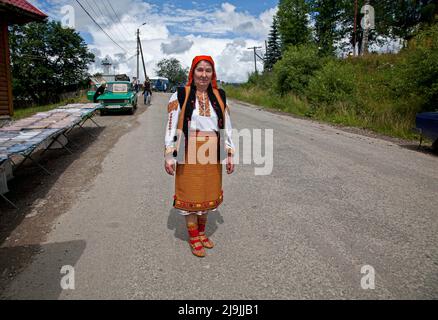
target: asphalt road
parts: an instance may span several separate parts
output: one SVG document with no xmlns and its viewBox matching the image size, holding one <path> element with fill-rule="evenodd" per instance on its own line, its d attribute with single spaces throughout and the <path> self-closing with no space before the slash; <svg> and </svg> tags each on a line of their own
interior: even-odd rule
<svg viewBox="0 0 438 320">
<path fill-rule="evenodd" d="M 233 175 L 224 175 L 224 202 L 219 211 L 210 215 L 207 231 L 217 246 L 207 252 L 207 257 L 200 259 L 190 254 L 184 221 L 172 208 L 173 179 L 165 173 L 163 166 L 163 140 L 169 95 L 155 93 L 152 105 L 144 112 L 135 115 L 137 124 L 125 133 L 108 151 L 101 164 L 101 169 L 85 191 L 79 193 L 68 210 L 60 213 L 44 243 L 37 244 L 39 249 L 29 264 L 13 278 L 1 294 L 2 298 L 19 299 L 307 299 L 438 299 L 438 157 L 402 147 L 396 143 L 343 131 L 326 125 L 260 110 L 234 102 L 230 102 L 235 129 L 273 129 L 273 169 L 270 175 L 254 175 L 259 164 L 238 164 Z M 61 268 L 66 265 L 74 266 L 74 289 L 61 289 Z M 372 285 L 370 269 L 374 271 L 374 289 L 361 288 L 365 278 Z"/>
</svg>

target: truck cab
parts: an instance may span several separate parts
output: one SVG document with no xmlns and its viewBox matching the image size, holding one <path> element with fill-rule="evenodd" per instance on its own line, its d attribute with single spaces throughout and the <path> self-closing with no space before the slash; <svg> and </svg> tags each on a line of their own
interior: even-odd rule
<svg viewBox="0 0 438 320">
<path fill-rule="evenodd" d="M 106 83 L 106 86 L 102 94 L 97 98 L 97 102 L 101 104 L 102 108 L 100 109 L 101 115 L 106 114 L 113 111 L 127 111 L 132 115 L 137 107 L 137 94 L 129 81 L 111 81 Z M 93 101 L 96 91 L 88 91 L 87 96 L 88 100 Z M 98 88 L 101 86 L 99 84 L 94 86 Z"/>
</svg>

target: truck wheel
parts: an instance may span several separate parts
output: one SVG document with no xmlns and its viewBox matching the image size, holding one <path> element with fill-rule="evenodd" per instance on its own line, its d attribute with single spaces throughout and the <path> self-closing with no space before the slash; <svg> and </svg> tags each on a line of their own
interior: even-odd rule
<svg viewBox="0 0 438 320">
<path fill-rule="evenodd" d="M 130 108 L 128 112 L 129 115 L 133 115 L 135 110 L 134 108 Z"/>
</svg>

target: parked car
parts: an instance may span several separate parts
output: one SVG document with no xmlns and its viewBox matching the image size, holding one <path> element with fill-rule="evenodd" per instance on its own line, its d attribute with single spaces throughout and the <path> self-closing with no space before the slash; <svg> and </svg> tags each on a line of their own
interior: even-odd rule
<svg viewBox="0 0 438 320">
<path fill-rule="evenodd" d="M 120 111 L 127 111 L 132 115 L 137 107 L 137 92 L 133 88 L 131 83 L 127 81 L 113 81 L 106 83 L 105 92 L 97 98 L 97 102 L 101 104 L 103 108 L 100 109 L 101 115 L 108 113 L 108 112 L 117 110 Z M 93 100 L 94 95 L 94 91 L 89 91 L 87 94 L 88 99 Z"/>
<path fill-rule="evenodd" d="M 435 152 L 438 152 L 438 112 L 425 112 L 416 114 L 416 130 L 420 133 L 422 137 L 427 137 L 433 142 L 432 147 Z"/>
</svg>

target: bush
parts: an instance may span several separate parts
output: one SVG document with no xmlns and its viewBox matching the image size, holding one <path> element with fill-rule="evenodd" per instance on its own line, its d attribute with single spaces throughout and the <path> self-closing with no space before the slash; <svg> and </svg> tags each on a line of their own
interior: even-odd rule
<svg viewBox="0 0 438 320">
<path fill-rule="evenodd" d="M 321 103 L 329 105 L 339 102 L 355 101 L 357 96 L 356 91 L 355 74 L 355 70 L 353 66 L 342 61 L 331 60 L 323 68 L 315 72 L 315 76 L 311 78 L 306 94 L 310 102 L 314 105 Z"/>
<path fill-rule="evenodd" d="M 253 73 L 249 74 L 248 79 L 246 83 L 242 85 L 243 88 L 248 89 L 255 88 L 262 91 L 266 93 L 275 93 L 275 88 L 274 90 L 275 84 L 274 77 L 272 72 L 264 72 L 262 73 Z"/>
<path fill-rule="evenodd" d="M 339 124 L 370 129 L 381 133 L 404 138 L 414 138 L 411 128 L 415 126 L 415 116 L 418 112 L 438 110 L 438 24 L 421 30 L 409 43 L 407 48 L 396 54 L 372 54 L 359 57 L 352 57 L 344 60 L 320 57 L 316 48 L 311 46 L 288 47 L 282 59 L 275 64 L 273 71 L 251 76 L 249 82 L 231 94 L 236 98 L 260 105 Z"/>
<path fill-rule="evenodd" d="M 309 45 L 303 45 L 299 46 L 290 46 L 284 53 L 282 59 L 277 62 L 274 66 L 275 89 L 278 93 L 283 94 L 290 92 L 296 95 L 303 95 L 308 84 L 315 71 L 317 71 L 322 65 L 324 61 L 319 56 L 317 47 Z"/>
<path fill-rule="evenodd" d="M 258 85 L 261 78 L 261 75 L 260 77 L 259 73 L 254 72 L 250 74 L 249 73 L 248 78 L 247 85 L 250 86 L 254 86 Z"/>
<path fill-rule="evenodd" d="M 395 80 L 392 84 L 392 89 L 397 97 L 403 97 L 405 101 L 417 101 L 419 104 L 416 111 L 433 111 L 438 109 L 438 25 L 434 25 L 418 34 L 413 40 L 408 48 L 403 52 L 404 58 L 394 71 L 393 77 Z"/>
</svg>

